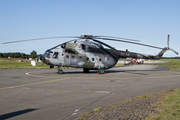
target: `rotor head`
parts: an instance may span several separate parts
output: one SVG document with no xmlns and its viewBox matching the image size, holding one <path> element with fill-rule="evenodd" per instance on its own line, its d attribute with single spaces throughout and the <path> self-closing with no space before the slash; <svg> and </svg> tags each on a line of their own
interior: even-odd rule
<svg viewBox="0 0 180 120">
<path fill-rule="evenodd" d="M 93 37 L 93 35 L 82 35 L 81 34 L 80 39 L 92 39 Z"/>
</svg>

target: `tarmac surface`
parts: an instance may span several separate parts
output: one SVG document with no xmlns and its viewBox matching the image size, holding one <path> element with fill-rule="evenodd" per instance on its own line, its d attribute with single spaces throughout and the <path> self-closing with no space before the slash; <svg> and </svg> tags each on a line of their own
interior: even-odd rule
<svg viewBox="0 0 180 120">
<path fill-rule="evenodd" d="M 91 71 L 91 73 L 86 74 L 82 72 L 82 69 L 64 69 L 64 74 L 60 75 L 56 73 L 56 69 L 0 69 L 0 120 L 6 119 L 11 120 L 51 120 L 72 120 L 76 119 L 79 115 L 83 113 L 88 112 L 98 107 L 102 107 L 131 98 L 141 95 L 159 92 L 165 90 L 176 88 L 180 88 L 180 71 L 169 71 L 163 66 L 141 65 L 128 65 L 130 66 L 116 67 L 105 71 L 108 74 L 100 75 L 95 74 L 98 71 Z"/>
</svg>

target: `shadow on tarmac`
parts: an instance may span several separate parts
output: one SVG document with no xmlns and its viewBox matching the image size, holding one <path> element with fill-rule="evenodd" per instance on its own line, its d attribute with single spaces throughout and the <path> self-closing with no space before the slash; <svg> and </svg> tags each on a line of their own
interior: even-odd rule
<svg viewBox="0 0 180 120">
<path fill-rule="evenodd" d="M 143 71 L 162 71 L 166 70 L 167 67 L 165 66 L 158 66 L 158 67 L 151 69 L 127 69 L 126 68 L 124 69 L 120 67 L 113 67 L 115 68 L 105 70 L 106 75 L 107 74 L 114 73 L 128 73 L 140 75 L 148 75 L 145 73 L 140 72 Z M 90 72 L 89 73 L 85 73 L 84 74 L 83 69 L 63 69 L 63 71 L 64 71 L 62 75 L 67 75 L 80 74 L 89 75 L 98 73 L 98 70 L 90 70 Z M 36 72 L 30 73 L 33 75 L 49 76 L 52 75 L 58 76 L 61 75 L 57 73 L 56 70 L 51 71 L 47 70 L 49 71 Z"/>
<path fill-rule="evenodd" d="M 30 112 L 37 110 L 39 109 L 24 109 L 26 110 L 22 110 L 14 112 L 9 113 L 2 115 L 0 115 L 0 120 L 4 120 L 14 117 L 24 114 Z"/>
<path fill-rule="evenodd" d="M 146 74 L 138 73 L 134 73 L 132 72 L 143 71 L 161 71 L 166 70 L 167 67 L 165 66 L 158 66 L 157 68 L 148 70 L 117 70 L 109 69 L 104 71 L 107 73 L 116 73 L 125 72 L 135 74 L 148 75 Z M 99 71 L 97 70 L 90 70 L 90 72 L 88 73 L 83 73 L 83 71 L 75 71 L 77 70 L 71 71 L 67 71 L 65 69 L 63 74 L 95 74 Z M 117 68 L 119 67 L 114 67 Z"/>
</svg>

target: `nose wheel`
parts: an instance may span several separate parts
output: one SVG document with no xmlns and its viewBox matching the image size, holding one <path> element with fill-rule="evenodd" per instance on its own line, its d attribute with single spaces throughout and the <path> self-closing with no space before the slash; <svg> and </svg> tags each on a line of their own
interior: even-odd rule
<svg viewBox="0 0 180 120">
<path fill-rule="evenodd" d="M 58 74 L 63 74 L 63 70 L 62 69 L 58 69 Z"/>
<path fill-rule="evenodd" d="M 58 72 L 56 73 L 61 74 L 63 74 L 63 70 L 59 68 L 59 65 L 58 67 Z M 62 69 L 62 66 L 61 67 Z"/>
</svg>

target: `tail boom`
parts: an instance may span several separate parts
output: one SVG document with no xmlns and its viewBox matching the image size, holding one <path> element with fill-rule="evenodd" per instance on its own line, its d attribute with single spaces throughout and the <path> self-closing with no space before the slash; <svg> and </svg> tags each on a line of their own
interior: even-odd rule
<svg viewBox="0 0 180 120">
<path fill-rule="evenodd" d="M 174 50 L 169 48 L 170 47 L 166 47 L 162 49 L 155 57 L 156 59 L 160 59 L 167 50 L 171 50 L 172 51 L 176 54 L 178 55 L 179 53 Z"/>
</svg>

